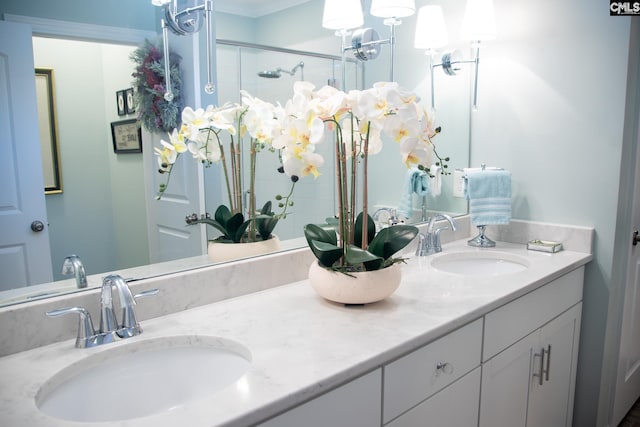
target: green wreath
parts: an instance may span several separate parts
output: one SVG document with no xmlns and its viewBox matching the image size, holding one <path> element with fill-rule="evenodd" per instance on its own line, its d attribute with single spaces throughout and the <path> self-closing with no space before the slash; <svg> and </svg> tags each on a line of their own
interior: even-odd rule
<svg viewBox="0 0 640 427">
<path fill-rule="evenodd" d="M 132 83 L 136 89 L 134 97 L 136 109 L 139 113 L 138 118 L 144 127 L 151 132 L 163 131 L 168 132 L 177 127 L 180 121 L 180 113 L 182 109 L 182 100 L 180 66 L 181 57 L 173 52 L 169 53 L 170 61 L 171 89 L 174 97 L 171 103 L 164 98 L 165 87 L 164 55 L 161 43 L 145 40 L 144 45 L 138 48 L 131 54 L 130 59 L 135 62 L 136 68 L 132 75 L 135 79 Z"/>
</svg>

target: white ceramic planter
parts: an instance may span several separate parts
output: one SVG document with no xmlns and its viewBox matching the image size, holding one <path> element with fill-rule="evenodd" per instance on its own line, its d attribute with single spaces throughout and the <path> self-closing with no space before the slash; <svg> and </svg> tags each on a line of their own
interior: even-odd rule
<svg viewBox="0 0 640 427">
<path fill-rule="evenodd" d="M 281 246 L 279 238 L 274 235 L 269 240 L 246 243 L 223 243 L 212 241 L 208 241 L 208 258 L 214 262 L 221 262 L 237 260 L 279 251 Z"/>
<path fill-rule="evenodd" d="M 399 287 L 401 279 L 401 266 L 397 263 L 387 268 L 380 270 L 345 274 L 326 269 L 314 261 L 309 270 L 309 280 L 313 288 L 319 295 L 328 300 L 344 304 L 366 304 L 383 300 L 389 296 Z"/>
</svg>

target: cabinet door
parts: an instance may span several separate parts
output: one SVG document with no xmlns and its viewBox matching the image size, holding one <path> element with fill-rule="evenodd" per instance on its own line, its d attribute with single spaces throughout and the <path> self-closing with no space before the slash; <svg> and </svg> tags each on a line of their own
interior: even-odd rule
<svg viewBox="0 0 640 427">
<path fill-rule="evenodd" d="M 538 347 L 539 337 L 539 331 L 535 331 L 506 349 L 489 360 L 482 365 L 482 382 L 479 427 L 524 427 L 526 423 L 529 394 L 529 387 L 534 348 Z"/>
<path fill-rule="evenodd" d="M 412 409 L 389 423 L 386 427 L 477 427 L 481 370 L 479 366 L 474 370 Z"/>
<path fill-rule="evenodd" d="M 381 426 L 382 374 L 380 369 L 378 369 L 329 392 L 258 425 L 262 427 L 325 427 L 330 426 L 369 427 Z"/>
<path fill-rule="evenodd" d="M 573 398 L 577 355 L 581 314 L 581 304 L 566 312 L 543 327 L 540 332 L 540 345 L 536 352 L 540 354 L 544 349 L 545 355 L 542 366 L 532 368 L 536 374 L 543 368 L 542 384 L 540 384 L 540 377 L 535 377 L 531 383 L 530 399 L 527 427 L 566 426 L 571 426 L 573 411 Z"/>
</svg>

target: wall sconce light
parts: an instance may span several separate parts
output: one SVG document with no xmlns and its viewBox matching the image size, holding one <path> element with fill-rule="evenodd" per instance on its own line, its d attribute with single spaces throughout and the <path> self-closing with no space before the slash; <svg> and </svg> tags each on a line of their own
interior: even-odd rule
<svg viewBox="0 0 640 427">
<path fill-rule="evenodd" d="M 181 35 L 194 34 L 201 30 L 204 19 L 204 24 L 206 32 L 207 62 L 207 82 L 204 88 L 205 93 L 211 94 L 215 91 L 215 87 L 213 83 L 213 73 L 212 22 L 213 0 L 205 0 L 200 5 L 179 10 L 178 7 L 178 0 L 151 0 L 152 4 L 164 8 L 164 17 L 161 22 L 163 37 L 163 41 L 165 76 L 165 91 L 164 98 L 169 102 L 173 100 L 174 96 L 171 90 L 170 65 L 168 60 L 169 56 L 169 50 L 168 31 L 171 30 L 174 34 Z"/>
<path fill-rule="evenodd" d="M 474 57 L 465 61 L 458 50 L 443 52 L 441 63 L 434 63 L 434 59 L 437 49 L 447 45 L 446 25 L 440 6 L 424 6 L 419 11 L 415 37 L 414 46 L 419 49 L 425 49 L 430 62 L 431 98 L 432 109 L 435 109 L 434 80 L 434 68 L 441 66 L 446 75 L 455 76 L 460 69 L 459 64 L 474 64 L 474 84 L 472 106 L 477 110 L 479 61 L 480 45 L 481 41 L 493 39 L 496 37 L 496 27 L 493 0 L 467 0 L 461 35 L 463 40 L 470 41 Z"/>
<path fill-rule="evenodd" d="M 361 61 L 374 60 L 379 54 L 381 45 L 390 44 L 390 80 L 393 81 L 394 75 L 395 27 L 401 24 L 400 18 L 410 16 L 415 13 L 415 0 L 372 0 L 370 12 L 373 16 L 385 18 L 383 23 L 390 27 L 390 37 L 382 41 L 377 32 L 371 28 L 362 28 L 351 32 L 350 30 L 359 27 L 363 24 L 363 15 L 360 0 L 325 0 L 323 16 L 323 28 L 336 30 L 336 34 L 342 38 L 341 52 L 343 61 L 343 83 L 345 78 L 344 56 L 347 51 L 353 51 L 354 56 Z M 352 34 L 351 43 L 347 45 L 346 37 Z"/>
<path fill-rule="evenodd" d="M 352 34 L 353 29 L 362 26 L 364 22 L 362 9 L 360 0 L 325 0 L 323 14 L 322 27 L 328 29 L 335 30 L 335 35 L 341 37 L 341 69 L 342 73 L 341 80 L 341 84 L 346 90 L 346 74 L 345 53 L 347 48 L 346 43 L 347 37 Z"/>
</svg>

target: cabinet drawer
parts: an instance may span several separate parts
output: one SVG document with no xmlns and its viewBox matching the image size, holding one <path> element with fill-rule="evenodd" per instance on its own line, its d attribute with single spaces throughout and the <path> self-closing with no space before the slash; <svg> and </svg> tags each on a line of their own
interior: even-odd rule
<svg viewBox="0 0 640 427">
<path fill-rule="evenodd" d="M 263 423 L 259 424 L 259 427 L 297 427 L 301 426 L 310 427 L 342 426 L 359 427 L 365 427 L 380 426 L 381 378 L 381 368 L 376 370 L 290 410 Z"/>
<path fill-rule="evenodd" d="M 386 427 L 409 427 L 426 426 L 449 427 L 477 427 L 479 408 L 481 368 L 477 368 L 463 377 L 404 414 L 392 421 Z"/>
<path fill-rule="evenodd" d="M 384 367 L 384 379 L 383 422 L 386 423 L 429 397 L 480 365 L 482 330 L 482 318 L 471 323 L 389 364 Z"/>
<path fill-rule="evenodd" d="M 495 310 L 489 313 L 485 317 L 484 347 L 482 361 L 486 361 L 515 342 L 519 340 L 582 300 L 584 267 L 581 267 Z"/>
</svg>

